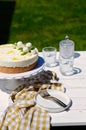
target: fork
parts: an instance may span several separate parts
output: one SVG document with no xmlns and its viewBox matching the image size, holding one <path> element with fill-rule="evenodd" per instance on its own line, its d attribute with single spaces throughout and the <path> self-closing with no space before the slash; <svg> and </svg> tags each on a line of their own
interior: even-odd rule
<svg viewBox="0 0 86 130">
<path fill-rule="evenodd" d="M 39 92 L 40 96 L 46 99 L 52 100 L 53 101 L 63 107 L 67 107 L 67 105 L 59 99 L 55 97 L 50 95 L 47 90 L 42 91 L 44 92 Z"/>
</svg>

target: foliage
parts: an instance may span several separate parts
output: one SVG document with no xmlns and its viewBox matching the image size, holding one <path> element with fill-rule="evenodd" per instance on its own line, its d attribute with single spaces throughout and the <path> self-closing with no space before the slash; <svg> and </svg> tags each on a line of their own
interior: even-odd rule
<svg viewBox="0 0 86 130">
<path fill-rule="evenodd" d="M 80 0 L 42 0 L 30 0 L 32 1 L 26 0 L 16 0 L 16 5 L 12 23 L 10 31 L 10 35 L 9 42 L 13 43 L 18 41 L 20 40 L 24 42 L 33 42 L 31 43 L 38 47 L 39 51 L 41 51 L 43 47 L 48 46 L 53 46 L 57 48 L 58 51 L 59 49 L 59 42 L 64 39 L 66 35 L 69 35 L 70 39 L 74 41 L 75 43 L 75 50 L 86 50 L 86 16 L 86 1 L 84 0 L 78 1 Z"/>
</svg>

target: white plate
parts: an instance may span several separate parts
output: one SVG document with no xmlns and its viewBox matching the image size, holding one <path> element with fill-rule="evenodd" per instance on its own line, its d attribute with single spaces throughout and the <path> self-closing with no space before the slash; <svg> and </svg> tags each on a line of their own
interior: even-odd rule
<svg viewBox="0 0 86 130">
<path fill-rule="evenodd" d="M 49 94 L 63 101 L 67 106 L 68 107 L 63 107 L 50 100 L 45 99 L 40 96 L 39 92 L 36 94 L 35 99 L 36 102 L 38 107 L 39 107 L 49 112 L 60 112 L 68 109 L 71 105 L 71 99 L 70 98 L 67 94 L 57 90 L 48 89 L 47 92 L 48 90 Z M 45 90 L 41 90 L 42 92 Z"/>
<path fill-rule="evenodd" d="M 36 74 L 40 71 L 41 71 L 44 65 L 44 59 L 43 58 L 39 56 L 38 59 L 38 63 L 35 68 L 29 71 L 23 73 L 11 74 L 4 73 L 0 73 L 0 79 L 19 79 L 28 77 Z"/>
</svg>

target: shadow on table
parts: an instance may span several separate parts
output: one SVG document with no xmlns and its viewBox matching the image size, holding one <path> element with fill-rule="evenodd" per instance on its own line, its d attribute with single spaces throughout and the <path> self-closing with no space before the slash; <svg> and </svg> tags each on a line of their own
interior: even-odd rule
<svg viewBox="0 0 86 130">
<path fill-rule="evenodd" d="M 80 53 L 76 52 L 74 54 L 74 58 L 78 58 L 80 55 Z"/>
<path fill-rule="evenodd" d="M 86 126 L 61 126 L 55 127 L 57 126 L 51 126 L 50 130 L 64 130 L 64 129 L 68 130 L 66 129 L 70 130 L 71 127 L 72 129 L 74 128 L 78 129 L 76 128 L 83 128 L 81 129 L 86 128 Z"/>
<path fill-rule="evenodd" d="M 73 75 L 81 73 L 81 69 L 79 68 L 74 67 L 74 68 L 73 72 L 74 70 Z"/>
<path fill-rule="evenodd" d="M 73 75 L 81 73 L 81 69 L 79 68 L 74 67 L 74 71 Z M 76 58 L 80 57 L 80 53 L 76 52 L 74 54 L 74 58 Z"/>
</svg>

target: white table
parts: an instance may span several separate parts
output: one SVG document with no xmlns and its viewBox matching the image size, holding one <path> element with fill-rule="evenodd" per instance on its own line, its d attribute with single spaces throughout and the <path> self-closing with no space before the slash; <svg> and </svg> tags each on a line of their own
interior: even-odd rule
<svg viewBox="0 0 86 130">
<path fill-rule="evenodd" d="M 79 70 L 79 73 L 76 74 L 71 76 L 64 76 L 60 73 L 59 69 L 59 65 L 55 67 L 51 68 L 44 67 L 46 68 L 44 69 L 52 70 L 56 72 L 59 78 L 59 82 L 61 82 L 66 89 L 66 92 L 72 100 L 72 105 L 68 111 L 64 111 L 59 113 L 49 113 L 51 117 L 51 125 L 54 126 L 82 126 L 86 125 L 86 51 L 77 51 L 76 53 L 75 51 L 74 67 L 78 69 L 76 70 Z M 0 90 L 0 115 L 1 115 L 3 111 L 8 105 L 8 101 L 9 93 L 3 92 Z M 59 54 L 57 51 L 57 60 L 58 58 L 58 54 Z M 42 53 L 38 53 L 41 55 L 42 57 Z"/>
</svg>

